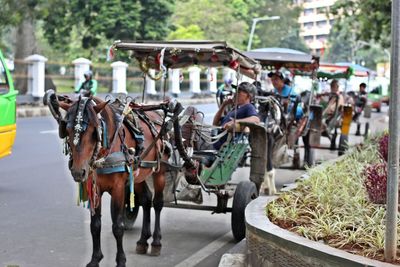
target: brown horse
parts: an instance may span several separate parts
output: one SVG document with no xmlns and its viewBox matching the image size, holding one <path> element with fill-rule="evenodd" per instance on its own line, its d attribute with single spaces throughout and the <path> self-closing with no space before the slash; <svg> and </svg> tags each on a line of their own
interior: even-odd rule
<svg viewBox="0 0 400 267">
<path fill-rule="evenodd" d="M 130 181 L 130 172 L 134 180 L 134 191 L 136 195 L 137 205 L 141 205 L 143 209 L 143 224 L 140 238 L 137 243 L 136 252 L 140 254 L 147 253 L 148 245 L 147 240 L 153 236 L 150 255 L 159 255 L 161 250 L 160 214 L 164 204 L 163 199 L 163 191 L 165 183 L 165 165 L 160 163 L 168 158 L 168 150 L 163 148 L 162 133 L 167 131 L 164 126 L 165 117 L 152 110 L 164 108 L 164 115 L 171 106 L 165 105 L 154 106 L 148 111 L 142 111 L 146 108 L 138 108 L 136 119 L 144 140 L 140 141 L 121 120 L 123 115 L 112 105 L 97 98 L 80 98 L 76 102 L 54 94 L 47 98 L 50 109 L 59 123 L 60 137 L 65 137 L 70 157 L 69 168 L 75 181 L 89 183 L 88 190 L 89 198 L 92 211 L 90 228 L 92 236 L 93 248 L 92 259 L 86 266 L 99 266 L 99 262 L 103 257 L 100 241 L 101 221 L 101 197 L 104 192 L 108 192 L 111 196 L 112 231 L 116 239 L 117 247 L 116 261 L 118 266 L 125 266 L 126 259 L 123 247 L 123 236 L 124 230 L 123 215 L 126 201 L 125 196 L 125 191 Z M 145 181 L 149 176 L 153 176 L 154 184 L 154 199 Z M 151 233 L 150 220 L 150 213 L 152 204 L 155 211 L 155 222 L 153 234 Z M 67 112 L 65 117 L 61 118 L 58 105 Z"/>
</svg>

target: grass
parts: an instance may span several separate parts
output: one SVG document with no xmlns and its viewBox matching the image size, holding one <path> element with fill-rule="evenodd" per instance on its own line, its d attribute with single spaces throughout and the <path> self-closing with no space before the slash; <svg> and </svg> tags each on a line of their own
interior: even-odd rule
<svg viewBox="0 0 400 267">
<path fill-rule="evenodd" d="M 330 165 L 309 170 L 310 178 L 299 183 L 297 188 L 291 191 L 283 193 L 279 198 L 269 204 L 266 208 L 267 215 L 271 221 L 281 227 L 315 241 L 322 241 L 326 244 L 352 253 L 383 261 L 384 240 L 385 232 L 385 205 L 374 204 L 369 201 L 364 184 L 363 170 L 366 165 L 382 161 L 378 155 L 376 142 L 372 139 L 360 146 L 356 147 L 340 160 Z M 398 223 L 398 232 L 400 227 Z"/>
</svg>

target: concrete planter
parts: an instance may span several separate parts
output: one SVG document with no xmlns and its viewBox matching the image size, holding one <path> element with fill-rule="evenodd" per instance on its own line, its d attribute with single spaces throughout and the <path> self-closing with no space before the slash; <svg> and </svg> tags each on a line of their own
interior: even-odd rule
<svg viewBox="0 0 400 267">
<path fill-rule="evenodd" d="M 351 254 L 341 250 L 333 248 L 322 243 L 309 240 L 289 231 L 283 229 L 270 222 L 265 214 L 265 205 L 277 197 L 269 197 L 261 196 L 249 203 L 245 211 L 246 221 L 246 235 L 248 254 L 247 262 L 248 266 L 261 267 L 315 266 L 325 267 L 332 266 L 338 267 L 351 266 L 378 266 L 380 267 L 399 266 L 369 259 L 361 256 Z"/>
</svg>

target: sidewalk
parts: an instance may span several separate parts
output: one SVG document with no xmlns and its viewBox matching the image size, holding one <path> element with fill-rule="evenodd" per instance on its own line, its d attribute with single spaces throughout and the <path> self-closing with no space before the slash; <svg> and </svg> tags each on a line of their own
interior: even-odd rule
<svg viewBox="0 0 400 267">
<path fill-rule="evenodd" d="M 44 106 L 41 98 L 35 99 L 31 96 L 27 95 L 17 95 L 17 118 L 33 117 L 46 116 L 50 116 L 51 114 L 48 107 Z M 195 97 L 189 92 L 182 92 L 176 99 L 185 106 L 192 105 L 203 104 L 216 103 L 215 95 L 207 93 Z M 162 95 L 159 95 L 160 100 L 150 99 L 149 98 L 145 99 L 145 104 L 154 104 L 158 103 L 162 101 Z M 142 96 L 139 94 L 129 94 L 127 95 L 133 99 L 137 99 L 137 102 L 141 102 Z M 103 99 L 108 95 L 116 96 L 116 94 L 110 94 L 98 94 L 97 96 Z M 165 96 L 172 98 L 171 94 Z"/>
</svg>

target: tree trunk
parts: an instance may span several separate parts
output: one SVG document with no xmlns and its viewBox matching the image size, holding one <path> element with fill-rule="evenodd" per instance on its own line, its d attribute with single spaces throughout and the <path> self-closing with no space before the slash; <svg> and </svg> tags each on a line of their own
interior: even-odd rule
<svg viewBox="0 0 400 267">
<path fill-rule="evenodd" d="M 25 18 L 18 26 L 17 30 L 16 39 L 15 62 L 15 87 L 19 92 L 21 94 L 25 94 L 27 91 L 27 65 L 23 60 L 28 56 L 34 54 L 38 52 L 36 39 L 35 32 L 35 24 L 33 18 Z"/>
</svg>

